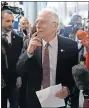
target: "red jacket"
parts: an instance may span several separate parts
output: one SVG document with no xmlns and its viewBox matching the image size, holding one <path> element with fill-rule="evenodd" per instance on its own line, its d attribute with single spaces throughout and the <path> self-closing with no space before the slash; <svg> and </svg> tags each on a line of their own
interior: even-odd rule
<svg viewBox="0 0 89 108">
<path fill-rule="evenodd" d="M 89 71 L 89 51 L 86 55 L 86 60 L 85 64 Z"/>
<path fill-rule="evenodd" d="M 89 71 L 89 51 L 86 55 L 86 60 L 85 64 Z M 89 108 L 89 100 L 84 99 L 84 101 L 83 108 Z"/>
</svg>

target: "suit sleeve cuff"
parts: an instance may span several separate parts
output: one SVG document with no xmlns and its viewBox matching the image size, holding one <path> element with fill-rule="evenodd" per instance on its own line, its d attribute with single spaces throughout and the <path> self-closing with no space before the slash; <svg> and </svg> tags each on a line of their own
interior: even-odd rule
<svg viewBox="0 0 89 108">
<path fill-rule="evenodd" d="M 27 52 L 28 59 L 29 57 L 30 59 L 33 55 L 33 53 L 29 53 Z"/>
</svg>

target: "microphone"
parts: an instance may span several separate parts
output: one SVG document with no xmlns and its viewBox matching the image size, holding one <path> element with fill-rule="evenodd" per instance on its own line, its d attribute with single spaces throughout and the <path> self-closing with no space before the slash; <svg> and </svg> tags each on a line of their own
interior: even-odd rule
<svg viewBox="0 0 89 108">
<path fill-rule="evenodd" d="M 89 70 L 83 65 L 79 64 L 72 67 L 72 74 L 74 78 L 75 84 L 76 82 L 76 86 L 78 87 L 78 89 L 86 91 L 88 91 L 89 94 Z"/>
<path fill-rule="evenodd" d="M 27 36 L 27 30 L 25 29 L 23 29 L 23 33 Z"/>
<path fill-rule="evenodd" d="M 82 30 L 78 30 L 77 32 L 77 36 L 80 41 L 81 39 L 82 48 L 83 46 L 87 48 L 89 47 L 88 40 L 89 42 L 89 39 L 88 34 L 84 31 Z"/>
<path fill-rule="evenodd" d="M 82 40 L 88 37 L 88 35 L 85 31 L 81 30 L 78 30 L 77 33 L 77 38 L 80 40 Z"/>
</svg>

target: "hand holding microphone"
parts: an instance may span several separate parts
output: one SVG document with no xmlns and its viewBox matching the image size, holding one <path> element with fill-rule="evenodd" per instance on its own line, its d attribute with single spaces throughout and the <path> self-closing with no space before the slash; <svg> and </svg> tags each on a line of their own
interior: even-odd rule
<svg viewBox="0 0 89 108">
<path fill-rule="evenodd" d="M 88 37 L 88 35 L 85 31 L 81 30 L 78 30 L 77 32 L 77 36 L 79 40 L 82 40 Z"/>
</svg>

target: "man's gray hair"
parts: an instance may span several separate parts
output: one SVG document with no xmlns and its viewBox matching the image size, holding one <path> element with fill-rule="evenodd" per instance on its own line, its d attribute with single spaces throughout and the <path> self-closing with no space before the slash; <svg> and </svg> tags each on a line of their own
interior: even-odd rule
<svg viewBox="0 0 89 108">
<path fill-rule="evenodd" d="M 50 16 L 51 14 L 50 20 L 53 20 L 51 21 L 59 24 L 59 18 L 57 12 L 56 13 L 53 9 L 49 8 L 45 8 L 41 10 L 38 15 L 39 15 L 44 12 L 48 12 L 49 14 Z"/>
<path fill-rule="evenodd" d="M 13 15 L 13 12 L 9 10 L 2 10 L 1 13 L 1 17 L 2 19 L 5 13 Z"/>
</svg>

